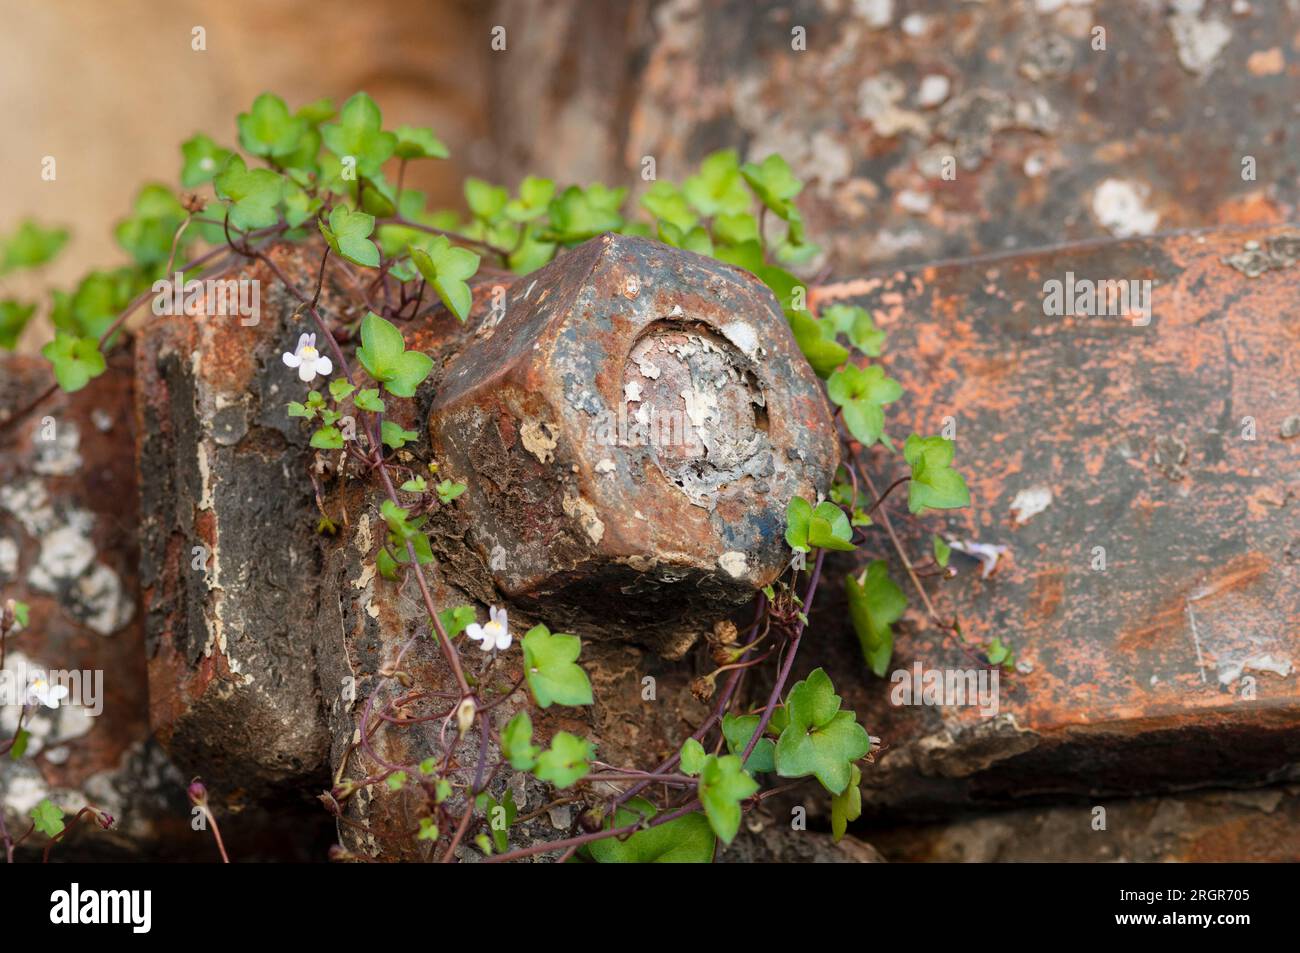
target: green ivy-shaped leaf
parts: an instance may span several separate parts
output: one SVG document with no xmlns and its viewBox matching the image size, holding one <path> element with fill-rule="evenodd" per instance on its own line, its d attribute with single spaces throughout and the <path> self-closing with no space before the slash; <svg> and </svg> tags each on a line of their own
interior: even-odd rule
<svg viewBox="0 0 1300 953">
<path fill-rule="evenodd" d="M 702 226 L 697 226 L 685 232 L 670 223 L 661 222 L 659 228 L 659 238 L 666 244 L 702 255 L 709 256 L 714 255 L 714 247 L 708 231 Z"/>
<path fill-rule="evenodd" d="M 282 98 L 270 93 L 263 93 L 255 99 L 249 112 L 238 114 L 237 125 L 241 147 L 249 154 L 269 158 L 284 157 L 295 151 L 308 125 L 306 121 L 291 114 Z"/>
<path fill-rule="evenodd" d="M 742 245 L 750 242 L 761 243 L 761 237 L 757 220 L 755 216 L 746 212 L 724 213 L 715 217 L 712 224 L 713 234 L 718 241 L 733 245 Z"/>
<path fill-rule="evenodd" d="M 492 222 L 501 217 L 509 200 L 509 192 L 503 187 L 492 184 L 480 179 L 469 177 L 465 180 L 463 188 L 467 204 L 472 215 L 484 222 Z"/>
<path fill-rule="evenodd" d="M 449 150 L 434 134 L 430 128 L 404 125 L 397 128 L 395 132 L 396 137 L 395 154 L 398 158 L 405 159 L 431 158 L 436 159 L 447 159 L 450 155 Z"/>
<path fill-rule="evenodd" d="M 692 209 L 682 192 L 671 183 L 665 180 L 659 180 L 643 195 L 640 201 L 642 206 L 648 211 L 662 224 L 670 224 L 682 233 L 688 232 L 698 224 L 700 218 Z"/>
<path fill-rule="evenodd" d="M 904 458 L 911 468 L 911 477 L 909 483 L 909 511 L 916 515 L 928 508 L 939 509 L 961 508 L 970 504 L 969 488 L 959 473 L 951 468 L 955 450 L 954 442 L 940 436 L 922 438 L 915 433 L 908 437 L 904 447 Z"/>
<path fill-rule="evenodd" d="M 793 174 L 784 158 L 777 154 L 771 154 L 759 164 L 747 163 L 740 168 L 741 174 L 763 204 L 783 219 L 789 219 L 792 213 L 797 214 L 790 200 L 799 194 L 804 186 Z"/>
<path fill-rule="evenodd" d="M 468 625 L 474 622 L 476 617 L 473 607 L 465 605 L 442 609 L 438 614 L 438 618 L 449 638 L 454 638 L 466 629 Z"/>
<path fill-rule="evenodd" d="M 889 578 L 887 562 L 877 559 L 869 565 L 860 578 L 848 576 L 845 581 L 851 620 L 867 664 L 877 677 L 884 677 L 892 655 L 894 642 L 892 626 L 902 615 L 908 603 L 904 592 Z"/>
<path fill-rule="evenodd" d="M 849 365 L 832 374 L 827 384 L 827 392 L 832 402 L 841 408 L 844 421 L 852 436 L 867 448 L 879 441 L 892 448 L 892 444 L 884 433 L 884 405 L 900 398 L 903 392 L 901 385 L 895 380 L 886 376 L 882 368 L 877 365 L 860 368 Z"/>
<path fill-rule="evenodd" d="M 47 798 L 39 802 L 29 813 L 36 831 L 52 838 L 58 836 L 64 831 L 63 810 Z"/>
<path fill-rule="evenodd" d="M 380 413 L 386 412 L 386 405 L 380 397 L 378 389 L 368 388 L 358 391 L 354 399 L 354 406 L 359 410 Z"/>
<path fill-rule="evenodd" d="M 689 738 L 682 744 L 679 755 L 680 765 L 682 773 L 693 777 L 699 775 L 705 764 L 708 755 L 699 741 L 694 738 Z"/>
<path fill-rule="evenodd" d="M 105 372 L 106 363 L 97 341 L 93 339 L 76 337 L 59 331 L 53 340 L 44 346 L 41 353 L 51 362 L 57 382 L 62 390 L 70 393 L 83 389 L 92 379 Z"/>
<path fill-rule="evenodd" d="M 545 625 L 539 624 L 527 632 L 522 641 L 526 678 L 536 703 L 543 709 L 557 703 L 571 706 L 592 704 L 593 699 L 589 677 L 576 662 L 581 650 L 581 641 L 577 636 L 566 634 L 552 634 Z"/>
<path fill-rule="evenodd" d="M 934 558 L 937 564 L 942 567 L 946 568 L 949 563 L 951 552 L 951 546 L 937 534 L 932 534 L 932 546 Z"/>
<path fill-rule="evenodd" d="M 328 425 L 319 428 L 313 433 L 310 442 L 310 446 L 317 449 L 333 450 L 342 449 L 345 441 L 341 432 L 336 426 Z"/>
<path fill-rule="evenodd" d="M 378 267 L 380 260 L 379 248 L 369 237 L 374 229 L 375 217 L 364 212 L 355 212 L 343 205 L 338 205 L 331 210 L 328 223 L 320 222 L 319 227 L 331 249 L 347 260 L 365 267 Z"/>
<path fill-rule="evenodd" d="M 842 551 L 852 551 L 855 547 L 852 541 L 852 529 L 849 519 L 840 507 L 829 501 L 824 501 L 815 508 L 807 501 L 799 497 L 793 497 L 787 507 L 787 524 L 785 536 L 787 542 L 795 551 L 807 553 L 813 548 L 818 548 Z"/>
<path fill-rule="evenodd" d="M 564 244 L 577 244 L 607 231 L 619 231 L 625 222 L 619 211 L 626 194 L 626 188 L 610 189 L 597 182 L 586 189 L 572 185 L 550 202 L 549 211 L 551 228 L 546 237 Z"/>
<path fill-rule="evenodd" d="M 398 569 L 398 563 L 387 548 L 381 548 L 376 555 L 376 569 L 383 578 L 393 581 L 397 579 Z"/>
<path fill-rule="evenodd" d="M 71 236 L 67 229 L 59 228 L 45 229 L 32 219 L 25 219 L 11 237 L 0 242 L 0 275 L 22 268 L 35 268 L 47 263 L 57 256 Z"/>
<path fill-rule="evenodd" d="M 986 652 L 987 659 L 991 665 L 999 665 L 1012 672 L 1015 668 L 1015 653 L 1012 647 L 1003 642 L 999 637 L 993 637 Z"/>
<path fill-rule="evenodd" d="M 383 420 L 381 427 L 381 439 L 383 443 L 393 449 L 400 449 L 408 443 L 418 440 L 419 434 L 404 428 L 390 420 Z"/>
<path fill-rule="evenodd" d="M 557 788 L 563 790 L 575 784 L 590 772 L 590 761 L 594 754 L 594 747 L 590 742 L 564 731 L 559 731 L 552 738 L 550 748 L 538 755 L 534 773 L 539 779 L 550 782 Z"/>
<path fill-rule="evenodd" d="M 407 351 L 400 331 L 393 324 L 370 311 L 362 321 L 361 330 L 362 345 L 356 351 L 357 358 L 372 377 L 381 382 L 389 393 L 401 397 L 412 397 L 420 383 L 424 381 L 433 365 L 432 359 L 419 351 Z"/>
<path fill-rule="evenodd" d="M 712 863 L 716 840 L 709 821 L 699 812 L 685 815 L 662 824 L 637 831 L 623 840 L 612 837 L 593 842 L 584 849 L 597 863 Z M 605 829 L 620 828 L 653 818 L 657 812 L 656 808 L 644 798 L 634 797 L 616 811 L 613 819 L 605 822 Z"/>
<path fill-rule="evenodd" d="M 198 133 L 181 145 L 183 163 L 180 180 L 183 188 L 194 188 L 212 180 L 221 169 L 232 154 L 231 150 L 219 146 L 206 134 Z"/>
<path fill-rule="evenodd" d="M 285 182 L 282 176 L 268 169 L 248 169 L 242 157 L 236 154 L 231 156 L 223 169 L 214 179 L 214 186 L 217 196 L 231 203 L 229 209 L 229 220 L 234 227 L 243 230 L 261 228 L 274 224 L 277 219 L 276 207 L 282 198 Z"/>
<path fill-rule="evenodd" d="M 132 215 L 118 224 L 114 232 L 117 243 L 140 265 L 146 267 L 164 264 L 169 259 L 175 235 L 185 216 L 185 211 L 176 197 L 167 187 L 157 184 L 148 184 L 141 188 L 135 200 Z"/>
<path fill-rule="evenodd" d="M 0 348 L 11 350 L 16 347 L 17 340 L 29 322 L 36 309 L 36 304 L 26 304 L 12 299 L 0 300 Z"/>
<path fill-rule="evenodd" d="M 321 126 L 321 133 L 326 147 L 340 159 L 350 156 L 354 158 L 358 174 L 367 178 L 377 174 L 384 162 L 392 156 L 397 148 L 398 138 L 394 133 L 382 131 L 382 115 L 380 109 L 365 92 L 357 92 L 345 103 L 340 112 L 338 123 Z"/>
<path fill-rule="evenodd" d="M 852 762 L 867 755 L 871 748 L 869 735 L 857 721 L 853 712 L 840 710 L 840 700 L 825 670 L 818 668 L 791 689 L 786 699 L 787 723 L 776 744 L 775 763 L 777 772 L 781 777 L 794 778 L 814 775 L 831 794 L 842 793 L 850 782 Z"/>
<path fill-rule="evenodd" d="M 756 714 L 739 716 L 728 714 L 723 717 L 722 729 L 729 752 L 738 756 L 743 753 L 759 724 L 760 716 Z M 775 743 L 772 738 L 764 737 L 759 739 L 744 766 L 751 774 L 775 771 L 774 757 Z"/>
<path fill-rule="evenodd" d="M 420 273 L 451 312 L 462 322 L 467 318 L 472 302 L 472 294 L 467 282 L 478 269 L 480 257 L 472 251 L 452 244 L 446 236 L 434 236 L 425 242 L 409 246 L 411 259 Z"/>
<path fill-rule="evenodd" d="M 851 777 L 850 782 L 843 792 L 832 796 L 832 828 L 833 840 L 837 842 L 843 837 L 847 829 L 847 824 L 861 816 L 862 810 L 861 785 L 861 770 L 856 764 L 851 766 Z"/>
<path fill-rule="evenodd" d="M 735 214 L 750 211 L 752 201 L 741 174 L 738 156 L 734 149 L 725 149 L 711 154 L 703 160 L 697 173 L 684 181 L 682 190 L 685 197 L 703 216 L 710 217 L 722 214 Z"/>
<path fill-rule="evenodd" d="M 305 121 L 310 125 L 315 126 L 334 118 L 337 112 L 332 100 L 328 98 L 322 98 L 298 108 L 295 115 Z"/>
<path fill-rule="evenodd" d="M 710 824 L 716 834 L 726 844 L 730 844 L 738 831 L 742 815 L 741 802 L 758 791 L 759 785 L 743 768 L 740 757 L 733 755 L 707 755 L 699 775 L 698 795 Z"/>
<path fill-rule="evenodd" d="M 528 771 L 535 767 L 541 749 L 532 743 L 533 725 L 527 711 L 520 711 L 510 720 L 500 734 L 500 740 L 502 754 L 515 770 Z"/>
<path fill-rule="evenodd" d="M 556 186 L 554 180 L 527 175 L 520 184 L 517 198 L 508 202 L 504 209 L 505 217 L 511 221 L 520 223 L 534 220 L 545 214 L 548 207 L 555 194 Z"/>
<path fill-rule="evenodd" d="M 857 350 L 871 357 L 879 357 L 887 334 L 876 327 L 869 312 L 862 307 L 842 304 L 837 304 L 826 308 L 822 316 L 823 321 L 833 327 L 836 335 L 845 335 Z"/>
<path fill-rule="evenodd" d="M 441 503 L 445 505 L 450 503 L 463 494 L 467 489 L 466 484 L 444 479 L 436 485 L 435 490 Z"/>
<path fill-rule="evenodd" d="M 824 379 L 830 376 L 849 356 L 848 350 L 836 341 L 834 325 L 824 320 L 820 321 L 805 311 L 788 311 L 787 318 L 797 344 L 816 374 Z"/>
</svg>

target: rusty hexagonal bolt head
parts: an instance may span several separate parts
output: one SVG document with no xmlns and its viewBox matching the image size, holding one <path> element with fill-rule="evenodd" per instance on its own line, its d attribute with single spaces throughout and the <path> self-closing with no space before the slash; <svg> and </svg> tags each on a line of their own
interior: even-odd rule
<svg viewBox="0 0 1300 953">
<path fill-rule="evenodd" d="M 635 237 L 604 234 L 513 285 L 503 307 L 485 316 L 476 338 L 449 365 L 429 416 L 434 452 L 449 473 L 465 481 L 470 543 L 506 599 L 556 625 L 637 640 L 671 657 L 679 654 L 720 615 L 773 581 L 791 557 L 783 539 L 785 507 L 793 495 L 813 498 L 827 490 L 838 461 L 838 441 L 822 388 L 800 353 L 774 296 L 753 276 L 708 258 Z"/>
</svg>

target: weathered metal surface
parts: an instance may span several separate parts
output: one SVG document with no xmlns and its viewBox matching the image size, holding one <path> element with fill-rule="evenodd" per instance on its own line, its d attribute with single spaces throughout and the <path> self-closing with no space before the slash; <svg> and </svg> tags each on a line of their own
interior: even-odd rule
<svg viewBox="0 0 1300 953">
<path fill-rule="evenodd" d="M 381 774 L 389 764 L 416 764 L 430 757 L 444 759 L 453 730 L 440 718 L 420 720 L 450 711 L 457 693 L 455 680 L 436 645 L 414 579 L 399 585 L 377 577 L 374 566 L 385 528 L 378 511 L 384 496 L 371 481 L 356 479 L 325 484 L 325 509 L 344 525 L 336 541 L 326 542 L 321 581 L 322 598 L 314 629 L 320 683 L 331 733 L 331 774 L 339 795 L 352 783 Z M 538 741 L 545 743 L 556 730 L 568 730 L 594 740 L 601 760 L 618 765 L 667 758 L 707 712 L 688 690 L 697 668 L 691 662 L 670 663 L 641 648 L 615 639 L 617 624 L 604 631 L 585 627 L 581 662 L 593 682 L 595 704 L 581 709 L 560 707 L 531 712 Z M 340 843 L 354 855 L 387 861 L 431 859 L 431 843 L 416 839 L 420 817 L 428 815 L 426 794 L 412 783 L 395 792 L 380 782 L 339 800 L 342 817 L 338 825 Z M 442 310 L 402 327 L 407 346 L 432 355 L 435 369 L 411 401 L 390 401 L 388 419 L 418 432 L 457 354 L 494 329 L 500 315 L 493 303 L 509 284 L 503 276 L 484 275 L 476 287 L 474 308 L 463 327 Z M 467 539 L 473 535 L 475 516 L 464 495 L 449 505 L 435 505 L 426 524 L 437 560 L 427 571 L 436 606 L 473 606 L 481 620 L 502 599 Z M 456 641 L 466 672 L 486 695 L 507 691 L 522 679 L 522 660 L 516 647 L 492 662 L 462 634 Z M 522 847 L 579 833 L 580 805 L 560 805 L 510 829 L 510 846 Z M 535 812 L 552 798 L 546 786 L 506 767 L 490 780 L 487 791 L 500 802 L 508 789 L 521 817 Z M 460 744 L 450 764 L 458 783 L 472 782 L 480 744 L 476 730 Z M 418 472 L 433 461 L 427 431 L 397 454 L 397 462 Z M 517 640 L 536 621 L 557 624 L 544 604 L 533 615 L 511 606 L 510 627 Z M 522 687 L 489 715 L 498 729 L 527 701 Z M 395 709 L 411 719 L 405 724 L 379 723 L 377 714 L 400 699 Z M 475 826 L 458 852 L 463 860 L 481 857 L 472 844 Z M 368 712 L 374 731 L 367 747 L 360 744 L 359 732 Z M 446 805 L 455 817 L 465 808 L 458 794 Z M 418 506 L 419 494 L 401 494 L 404 505 Z M 487 752 L 492 761 L 500 758 L 493 742 Z M 484 475 L 464 474 L 471 485 Z M 446 460 L 439 457 L 440 475 L 447 472 Z M 381 676 L 400 669 L 400 678 Z"/>
<path fill-rule="evenodd" d="M 785 506 L 794 494 L 813 498 L 828 489 L 838 447 L 821 387 L 801 356 L 772 294 L 752 276 L 714 261 L 643 239 L 610 235 L 594 239 L 512 287 L 508 299 L 449 367 L 428 419 L 435 454 L 451 474 L 465 480 L 470 542 L 506 599 L 567 629 L 617 631 L 670 657 L 678 657 L 713 620 L 775 579 L 789 557 L 783 538 Z"/>
<path fill-rule="evenodd" d="M 1300 410 L 1300 340 L 1293 230 L 1227 229 L 1207 233 L 1093 244 L 895 272 L 822 288 L 815 302 L 853 301 L 871 309 L 889 337 L 885 366 L 908 393 L 887 415 L 896 436 L 955 427 L 958 466 L 971 485 L 971 509 L 902 519 L 906 544 L 917 558 L 928 551 L 932 528 L 951 540 L 1007 547 L 994 573 L 983 579 L 976 562 L 954 554 L 962 569 L 957 579 L 938 588 L 939 614 L 960 616 L 967 638 L 983 644 L 996 636 L 1012 644 L 1027 672 L 1002 679 L 997 718 L 985 718 L 974 708 L 891 706 L 891 684 L 866 675 L 836 601 L 821 604 L 821 633 L 806 664 L 828 660 L 845 695 L 886 747 L 865 779 L 877 803 L 943 810 L 970 799 L 993 801 L 1060 793 L 1161 791 L 1196 784 L 1249 784 L 1289 775 L 1300 756 L 1300 440 L 1286 437 L 1286 420 Z M 1150 317 L 1044 315 L 1045 291 L 1069 272 L 1078 280 L 1152 281 Z M 966 670 L 977 665 L 915 610 L 901 623 L 892 670 Z M 1266 249 L 1274 266 L 1253 278 L 1241 272 L 1238 254 Z M 884 485 L 902 472 L 899 459 L 877 450 L 870 463 Z M 889 543 L 878 533 L 874 546 L 886 557 Z"/>
<path fill-rule="evenodd" d="M 0 699 L 0 737 L 11 738 L 18 724 L 19 703 L 34 668 L 70 690 L 58 708 L 35 707 L 23 723 L 30 736 L 24 757 L 0 763 L 0 809 L 6 812 L 8 830 L 16 837 L 26 831 L 29 811 L 45 796 L 72 813 L 91 803 L 115 817 L 114 830 L 95 832 L 84 846 L 100 857 L 156 851 L 163 840 L 189 830 L 181 777 L 149 735 L 135 543 L 136 489 L 132 460 L 131 377 L 115 366 L 76 395 L 54 394 L 32 415 L 4 430 L 0 465 L 0 601 L 14 599 L 30 604 L 29 626 L 5 639 L 5 697 Z M 4 420 L 52 383 L 47 363 L 35 358 L 7 357 L 0 362 L 0 420 Z"/>
<path fill-rule="evenodd" d="M 262 309 L 256 325 L 238 316 L 159 315 L 143 328 L 136 357 L 138 449 L 142 512 L 140 537 L 152 724 L 158 738 L 183 768 L 203 772 L 217 796 L 256 797 L 277 786 L 298 788 L 306 778 L 324 778 L 327 738 L 316 686 L 310 639 L 303 621 L 315 611 L 319 556 L 314 534 L 317 517 L 308 465 L 307 432 L 285 413 L 288 400 L 303 400 L 307 389 L 280 361 L 306 326 L 293 300 L 260 262 L 229 277 L 258 282 Z M 270 253 L 300 289 L 314 288 L 313 258 L 281 247 Z M 322 304 L 332 314 L 340 299 L 328 288 Z"/>
<path fill-rule="evenodd" d="M 798 200 L 837 274 L 1020 248 L 1213 224 L 1275 223 L 1295 219 L 1299 197 L 1294 106 L 1300 16 L 1292 3 L 1005 0 L 995 2 L 860 0 L 790 3 L 779 0 L 683 0 L 621 4 L 594 17 L 583 0 L 552 3 L 540 20 L 527 2 L 501 0 L 483 9 L 484 30 L 501 23 L 529 57 L 485 53 L 494 115 L 530 118 L 513 130 L 498 130 L 498 177 L 510 182 L 526 174 L 597 180 L 636 186 L 650 156 L 660 178 L 680 180 L 711 150 L 733 146 L 755 161 L 777 150 L 810 185 Z M 574 76 L 599 75 L 599 82 L 571 82 Z"/>
<path fill-rule="evenodd" d="M 1246 791 L 1221 791 L 999 812 L 942 823 L 891 828 L 871 826 L 861 831 L 889 862 L 1075 862 L 1186 863 L 1295 862 L 1300 859 L 1300 794 L 1294 786 Z"/>
</svg>

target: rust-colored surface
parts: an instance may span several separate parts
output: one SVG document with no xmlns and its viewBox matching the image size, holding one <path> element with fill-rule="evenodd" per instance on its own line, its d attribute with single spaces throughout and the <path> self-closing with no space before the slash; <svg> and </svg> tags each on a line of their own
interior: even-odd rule
<svg viewBox="0 0 1300 953">
<path fill-rule="evenodd" d="M 636 237 L 606 235 L 592 240 L 515 285 L 501 312 L 487 317 L 470 343 L 448 368 L 429 417 L 434 454 L 469 487 L 464 501 L 471 525 L 469 540 L 509 601 L 544 612 L 555 626 L 617 628 L 671 657 L 678 657 L 701 629 L 775 579 L 790 557 L 783 538 L 785 506 L 795 494 L 813 499 L 828 488 L 838 449 L 821 387 L 800 354 L 773 295 L 752 276 L 706 258 Z"/>
<path fill-rule="evenodd" d="M 432 844 L 415 837 L 428 810 L 424 792 L 413 782 L 396 791 L 380 783 L 349 794 L 348 784 L 383 774 L 387 766 L 447 757 L 447 741 L 455 734 L 444 718 L 457 694 L 456 683 L 434 639 L 414 579 L 391 583 L 375 574 L 375 558 L 385 532 L 379 508 L 384 496 L 372 481 L 360 477 L 326 483 L 324 505 L 344 525 L 335 539 L 325 541 L 321 593 L 313 634 L 321 696 L 331 734 L 330 766 L 342 819 L 338 825 L 339 843 L 356 855 L 387 861 L 433 859 Z M 603 640 L 584 628 L 581 660 L 593 683 L 594 705 L 531 711 L 537 739 L 543 742 L 562 729 L 593 739 L 601 759 L 617 765 L 658 761 L 673 753 L 707 711 L 687 690 L 697 666 L 690 660 L 672 664 L 633 644 L 616 640 L 621 628 L 612 624 Z M 435 368 L 411 401 L 389 401 L 390 418 L 419 433 L 432 401 L 457 354 L 485 336 L 501 318 L 492 311 L 497 289 L 509 286 L 506 276 L 483 274 L 474 290 L 475 304 L 463 326 L 441 309 L 402 328 L 408 345 L 433 356 Z M 426 525 L 438 561 L 427 570 L 435 606 L 471 605 L 482 622 L 490 606 L 504 601 L 468 540 L 475 525 L 464 496 L 449 505 L 434 504 Z M 521 816 L 536 815 L 509 828 L 512 848 L 576 834 L 580 805 L 559 805 L 555 811 L 538 811 L 552 800 L 553 791 L 525 774 L 505 768 L 492 777 L 488 790 L 499 802 L 508 790 Z M 509 693 L 523 678 L 518 644 L 496 657 L 486 655 L 463 634 L 456 639 L 465 671 L 485 697 Z M 480 739 L 475 729 L 455 750 L 451 766 L 457 780 L 469 783 L 477 759 Z M 395 455 L 395 462 L 421 473 L 432 459 L 427 431 Z M 368 713 L 372 727 L 389 703 L 410 723 L 378 725 L 366 747 L 359 744 L 359 730 Z M 499 730 L 526 702 L 526 689 L 519 688 L 488 715 Z M 509 625 L 517 640 L 535 621 L 555 622 L 549 611 L 532 617 L 512 605 Z M 454 817 L 464 809 L 460 795 L 446 804 Z M 401 494 L 405 506 L 420 507 L 419 494 Z M 459 857 L 477 859 L 476 848 L 461 845 Z M 400 677 L 384 677 L 401 658 Z M 646 698 L 646 677 L 653 678 L 656 691 Z M 489 743 L 490 761 L 499 758 L 494 742 Z"/>
<path fill-rule="evenodd" d="M 487 53 L 493 112 L 515 128 L 496 130 L 498 177 L 510 183 L 529 173 L 637 187 L 645 158 L 654 158 L 657 177 L 680 181 L 712 150 L 731 147 L 755 162 L 779 151 L 808 186 L 799 198 L 812 236 L 840 275 L 878 267 L 1219 224 L 1272 224 L 1295 219 L 1299 198 L 1293 105 L 1300 68 L 1300 17 L 1289 3 L 1001 0 L 997 2 L 836 0 L 796 5 L 778 0 L 668 0 L 619 4 L 594 16 L 583 0 L 549 3 L 544 20 L 523 0 L 500 0 L 483 11 L 484 25 L 502 24 L 535 56 L 511 57 Z"/>
<path fill-rule="evenodd" d="M 288 401 L 305 399 L 308 388 L 281 362 L 281 352 L 294 350 L 299 333 L 313 330 L 265 264 L 235 267 L 224 277 L 257 283 L 261 305 L 256 320 L 236 314 L 158 315 L 143 328 L 136 356 L 138 455 L 142 505 L 140 533 L 151 717 L 156 736 L 186 770 L 203 773 L 217 796 L 242 804 L 324 774 L 327 742 L 318 700 L 310 642 L 301 620 L 315 609 L 318 560 L 306 430 L 285 413 Z M 279 267 L 300 289 L 314 288 L 317 260 L 308 248 L 280 246 L 269 251 Z M 322 308 L 336 315 L 343 299 L 331 282 L 322 297 Z"/>
<path fill-rule="evenodd" d="M 1128 862 L 1135 863 L 1206 862 L 1295 862 L 1300 859 L 1300 796 L 1294 786 L 1246 791 L 1221 791 L 1014 810 L 963 818 L 944 823 L 895 827 L 870 826 L 859 832 L 891 862 Z"/>
<path fill-rule="evenodd" d="M 20 693 L 32 669 L 76 677 L 52 676 L 51 682 L 69 687 L 69 695 L 56 710 L 39 706 L 31 710 L 23 726 L 31 732 L 25 757 L 0 764 L 0 809 L 8 812 L 10 832 L 25 830 L 26 812 L 45 796 L 74 813 L 89 802 L 116 816 L 116 830 L 96 834 L 94 849 L 105 855 L 156 848 L 159 840 L 186 828 L 181 777 L 149 739 L 135 535 L 137 500 L 132 454 L 131 378 L 121 359 L 79 393 L 52 395 L 35 413 L 4 430 L 0 467 L 0 597 L 30 604 L 29 626 L 6 639 L 5 678 Z M 0 361 L 0 419 L 23 406 L 52 382 L 47 363 L 40 359 L 9 356 Z M 19 708 L 0 698 L 0 735 L 9 739 L 15 730 Z"/>
<path fill-rule="evenodd" d="M 895 272 L 820 289 L 815 302 L 853 301 L 871 309 L 889 337 L 884 364 L 908 394 L 887 416 L 895 437 L 956 427 L 956 463 L 972 489 L 971 509 L 902 519 L 912 554 L 928 553 L 929 533 L 1008 548 L 993 573 L 983 579 L 975 560 L 953 554 L 959 578 L 938 587 L 940 613 L 957 613 L 970 640 L 984 644 L 996 636 L 1014 646 L 1024 672 L 1002 679 L 998 718 L 984 718 L 972 707 L 893 707 L 887 683 L 862 674 L 844 691 L 886 748 L 874 770 L 863 773 L 880 801 L 938 808 L 960 797 L 995 800 L 1056 792 L 1164 790 L 1189 783 L 1256 783 L 1282 775 L 1300 754 L 1300 440 L 1284 437 L 1284 420 L 1300 411 L 1300 342 L 1292 229 L 1241 229 L 1079 246 Z M 1151 316 L 1045 316 L 1044 282 L 1077 278 L 1152 281 Z M 914 611 L 900 628 L 892 670 L 971 668 L 972 660 Z M 827 653 L 848 669 L 851 637 L 832 602 L 814 653 Z M 870 459 L 883 485 L 902 472 L 900 460 L 878 449 Z M 1027 492 L 1051 501 L 1037 513 L 1012 505 Z M 1267 255 L 1269 270 L 1248 278 L 1250 254 Z"/>
</svg>

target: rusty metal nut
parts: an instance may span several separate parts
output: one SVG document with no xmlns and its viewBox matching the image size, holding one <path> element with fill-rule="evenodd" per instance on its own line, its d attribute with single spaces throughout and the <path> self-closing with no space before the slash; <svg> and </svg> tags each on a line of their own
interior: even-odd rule
<svg viewBox="0 0 1300 953">
<path fill-rule="evenodd" d="M 486 315 L 476 337 L 449 366 L 429 415 L 432 445 L 439 462 L 470 487 L 461 499 L 468 512 L 469 540 L 503 596 L 553 624 L 589 625 L 673 654 L 681 652 L 684 621 L 698 633 L 776 578 L 791 556 L 783 540 L 785 508 L 793 495 L 813 498 L 827 490 L 838 461 L 838 442 L 821 385 L 802 357 L 773 294 L 753 276 L 711 259 L 636 237 L 604 234 L 513 285 L 500 308 Z"/>
</svg>

